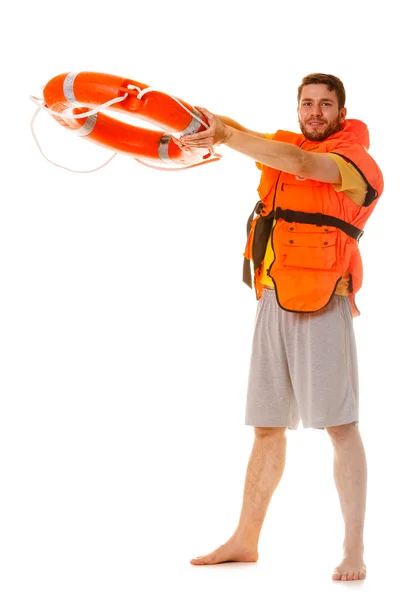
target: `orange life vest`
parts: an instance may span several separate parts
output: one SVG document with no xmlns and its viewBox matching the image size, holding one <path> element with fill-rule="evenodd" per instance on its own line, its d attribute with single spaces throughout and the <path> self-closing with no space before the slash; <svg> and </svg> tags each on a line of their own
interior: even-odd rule
<svg viewBox="0 0 400 600">
<path fill-rule="evenodd" d="M 261 296 L 263 286 L 260 281 L 267 242 L 270 234 L 274 258 L 267 272 L 274 283 L 277 302 L 284 310 L 296 312 L 315 312 L 325 307 L 330 301 L 342 276 L 348 278 L 353 316 L 361 314 L 355 304 L 355 295 L 362 285 L 362 263 L 358 243 L 366 223 L 383 191 L 383 177 L 379 167 L 367 151 L 369 147 L 369 138 L 367 126 L 359 120 L 346 120 L 340 131 L 319 142 L 308 141 L 303 135 L 281 130 L 274 135 L 274 140 L 295 144 L 307 151 L 336 153 L 354 165 L 365 179 L 368 189 L 363 207 L 358 205 L 342 192 L 336 192 L 331 184 L 299 177 L 264 165 L 258 190 L 260 200 L 250 215 L 247 226 L 247 243 L 244 255 L 243 281 L 251 287 L 250 259 L 254 264 L 254 283 L 257 301 Z"/>
</svg>

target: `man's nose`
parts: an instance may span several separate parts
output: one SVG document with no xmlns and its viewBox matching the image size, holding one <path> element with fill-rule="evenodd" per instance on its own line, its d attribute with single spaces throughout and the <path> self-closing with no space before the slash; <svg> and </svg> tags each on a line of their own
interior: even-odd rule
<svg viewBox="0 0 400 600">
<path fill-rule="evenodd" d="M 316 105 L 312 108 L 311 113 L 314 116 L 321 116 L 322 114 L 322 110 L 320 106 Z"/>
</svg>

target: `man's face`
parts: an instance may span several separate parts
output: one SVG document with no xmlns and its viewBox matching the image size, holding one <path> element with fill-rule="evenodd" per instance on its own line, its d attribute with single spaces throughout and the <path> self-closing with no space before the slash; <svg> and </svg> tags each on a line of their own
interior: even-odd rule
<svg viewBox="0 0 400 600">
<path fill-rule="evenodd" d="M 321 141 L 340 130 L 340 125 L 344 122 L 347 110 L 344 108 L 339 111 L 337 95 L 335 91 L 330 91 L 326 84 L 310 84 L 303 87 L 298 108 L 298 119 L 301 131 L 308 140 L 315 141 Z"/>
</svg>

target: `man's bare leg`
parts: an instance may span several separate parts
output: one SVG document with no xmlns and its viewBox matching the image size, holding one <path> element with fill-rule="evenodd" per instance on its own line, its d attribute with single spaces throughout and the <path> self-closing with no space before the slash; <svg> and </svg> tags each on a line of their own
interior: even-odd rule
<svg viewBox="0 0 400 600">
<path fill-rule="evenodd" d="M 332 579 L 346 581 L 364 579 L 366 575 L 366 567 L 363 559 L 364 549 L 363 536 L 366 505 L 367 477 L 367 466 L 364 448 L 358 428 L 353 423 L 327 428 L 334 446 L 334 477 L 345 525 L 345 537 L 343 545 L 344 560 L 336 567 Z"/>
<path fill-rule="evenodd" d="M 286 459 L 286 427 L 261 428 L 255 427 L 255 439 L 247 470 L 244 491 L 242 510 L 237 528 L 229 540 L 210 554 L 198 557 L 189 561 L 195 565 L 214 564 L 233 561 L 244 562 L 256 562 L 258 558 L 258 541 L 268 506 L 273 494 L 281 479 L 284 470 Z"/>
</svg>

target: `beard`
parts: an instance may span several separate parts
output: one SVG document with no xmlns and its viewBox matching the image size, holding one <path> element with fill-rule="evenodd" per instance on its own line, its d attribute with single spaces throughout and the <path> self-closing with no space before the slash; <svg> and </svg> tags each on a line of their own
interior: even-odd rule
<svg viewBox="0 0 400 600">
<path fill-rule="evenodd" d="M 338 118 L 324 126 L 324 129 L 320 130 L 313 130 L 315 129 L 307 130 L 306 125 L 299 119 L 300 128 L 303 134 L 308 140 L 313 141 L 321 141 L 332 135 L 336 133 L 340 130 L 340 118 L 338 114 Z"/>
</svg>

